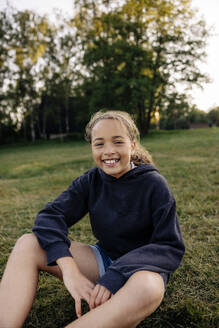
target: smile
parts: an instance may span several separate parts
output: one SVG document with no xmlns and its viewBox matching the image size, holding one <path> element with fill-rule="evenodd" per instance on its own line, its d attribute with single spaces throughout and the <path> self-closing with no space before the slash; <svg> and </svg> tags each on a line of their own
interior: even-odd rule
<svg viewBox="0 0 219 328">
<path fill-rule="evenodd" d="M 119 163 L 119 159 L 108 159 L 101 161 L 105 163 L 103 164 L 109 165 L 107 166 L 112 166 L 116 164 L 118 161 Z"/>
</svg>

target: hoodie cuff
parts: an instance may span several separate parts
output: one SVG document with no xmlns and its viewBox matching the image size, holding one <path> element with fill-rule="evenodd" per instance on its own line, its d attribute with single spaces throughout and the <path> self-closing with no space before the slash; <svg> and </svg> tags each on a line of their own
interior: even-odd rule
<svg viewBox="0 0 219 328">
<path fill-rule="evenodd" d="M 70 252 L 67 244 L 63 242 L 56 242 L 58 243 L 54 243 L 45 248 L 45 249 L 47 256 L 47 264 L 48 266 L 52 266 L 57 265 L 56 260 L 62 257 L 72 257 L 72 256 L 71 252 Z"/>
<path fill-rule="evenodd" d="M 98 280 L 98 284 L 102 285 L 114 294 L 124 285 L 127 279 L 120 273 L 114 270 L 108 269 L 104 275 Z"/>
</svg>

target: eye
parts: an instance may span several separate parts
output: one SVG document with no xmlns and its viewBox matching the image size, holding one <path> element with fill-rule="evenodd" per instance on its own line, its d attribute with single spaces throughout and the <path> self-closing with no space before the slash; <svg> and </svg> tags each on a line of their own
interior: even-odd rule
<svg viewBox="0 0 219 328">
<path fill-rule="evenodd" d="M 123 144 L 123 142 L 121 141 L 116 141 L 115 144 Z"/>
<path fill-rule="evenodd" d="M 103 143 L 98 143 L 93 146 L 98 147 L 104 146 L 103 145 Z"/>
</svg>

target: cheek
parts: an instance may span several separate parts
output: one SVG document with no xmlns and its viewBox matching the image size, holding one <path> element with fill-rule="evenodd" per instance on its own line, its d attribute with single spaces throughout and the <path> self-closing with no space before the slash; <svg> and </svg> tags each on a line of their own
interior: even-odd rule
<svg viewBox="0 0 219 328">
<path fill-rule="evenodd" d="M 130 144 L 129 152 L 130 156 L 134 153 L 135 147 L 131 145 Z"/>
<path fill-rule="evenodd" d="M 100 157 L 98 152 L 94 150 L 92 150 L 92 154 L 93 158 L 95 161 L 98 160 L 99 156 Z"/>
<path fill-rule="evenodd" d="M 124 150 L 124 152 L 120 155 L 122 155 L 122 159 L 126 161 L 129 160 L 130 161 L 132 153 L 131 147 L 130 149 L 126 150 L 128 149 Z"/>
</svg>

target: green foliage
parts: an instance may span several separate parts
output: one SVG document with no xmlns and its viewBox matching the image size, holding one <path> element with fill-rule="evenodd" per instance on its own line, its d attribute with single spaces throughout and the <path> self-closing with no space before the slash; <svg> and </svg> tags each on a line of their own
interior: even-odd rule
<svg viewBox="0 0 219 328">
<path fill-rule="evenodd" d="M 216 108 L 213 108 L 208 112 L 207 117 L 208 119 L 210 124 L 212 125 L 219 126 L 219 107 L 214 107 Z"/>
<path fill-rule="evenodd" d="M 110 1 L 76 0 L 75 5 L 74 17 L 68 19 L 61 14 L 56 14 L 56 22 L 52 24 L 46 16 L 41 16 L 31 11 L 19 11 L 10 7 L 0 14 L 0 90 L 2 95 L 0 101 L 0 113 L 7 107 L 7 113 L 13 121 L 17 131 L 22 132 L 25 139 L 48 138 L 50 133 L 66 133 L 75 132 L 75 126 L 83 127 L 91 113 L 103 108 L 126 110 L 134 115 L 142 135 L 147 134 L 156 107 L 159 106 L 165 114 L 163 126 L 167 126 L 171 116 L 171 127 L 185 127 L 187 121 L 182 109 L 185 104 L 182 95 L 177 95 L 176 84 L 182 82 L 188 86 L 195 84 L 200 85 L 208 80 L 200 70 L 198 64 L 205 56 L 204 48 L 209 34 L 204 23 L 191 8 L 191 0 L 136 0 Z M 173 93 L 183 101 L 181 105 L 173 106 Z M 84 104 L 76 110 L 72 106 L 72 102 Z"/>
<path fill-rule="evenodd" d="M 195 106 L 193 106 L 190 111 L 189 113 L 189 117 L 190 123 L 208 123 L 208 117 L 206 112 L 202 110 L 197 109 L 197 107 Z"/>
<path fill-rule="evenodd" d="M 56 16 L 56 26 L 49 21 L 47 17 L 38 15 L 30 11 L 19 11 L 10 7 L 4 12 L 0 12 L 1 28 L 0 33 L 2 34 L 4 42 L 0 42 L 0 72 L 2 78 L 0 87 L 2 92 L 2 96 L 0 100 L 0 112 L 4 112 L 6 106 L 9 114 L 13 119 L 17 130 L 23 130 L 24 138 L 35 141 L 36 137 L 45 138 L 51 133 L 51 126 L 54 122 L 55 129 L 55 133 L 66 133 L 70 132 L 70 106 L 72 102 L 73 92 L 73 85 L 77 77 L 75 66 L 78 55 L 74 47 L 74 32 L 69 22 L 63 17 Z"/>
<path fill-rule="evenodd" d="M 189 117 L 190 111 L 190 106 L 188 102 L 187 98 L 185 94 L 180 95 L 175 92 L 169 95 L 168 94 L 166 108 L 161 107 L 160 110 L 161 114 L 160 127 L 162 129 L 188 129 L 190 125 Z"/>
<path fill-rule="evenodd" d="M 2 106 L 2 110 L 0 110 L 0 144 L 11 142 L 15 141 L 16 137 L 15 129 L 16 127 L 9 114 L 7 111 L 7 109 L 6 105 L 4 106 Z M 4 99 L 3 96 L 2 98 Z"/>
<path fill-rule="evenodd" d="M 38 15 L 30 11 L 17 11 L 10 7 L 5 13 L 1 13 L 1 17 L 4 18 L 4 22 L 3 26 L 5 35 L 4 36 L 6 42 L 4 47 L 5 51 L 5 55 L 3 59 L 3 66 L 6 67 L 2 76 L 2 99 L 0 111 L 6 106 L 9 113 L 15 113 L 11 116 L 18 126 L 21 120 L 23 124 L 25 138 L 27 135 L 28 127 L 27 126 L 29 122 L 30 133 L 33 141 L 35 140 L 35 133 L 36 108 L 39 104 L 40 94 L 38 87 L 39 79 L 37 73 L 39 69 L 39 62 L 45 53 L 46 47 L 45 39 L 48 28 L 48 24 L 46 18 Z"/>
<path fill-rule="evenodd" d="M 218 311 L 216 306 L 218 299 L 218 288 L 217 284 L 218 268 L 218 233 L 217 229 L 218 215 L 218 188 L 219 184 L 218 163 L 218 144 L 219 128 L 194 130 L 153 131 L 141 142 L 152 153 L 155 163 L 160 171 L 167 179 L 176 199 L 179 218 L 186 246 L 186 253 L 181 266 L 171 277 L 164 300 L 159 309 L 140 324 L 138 328 L 217 328 L 219 323 Z M 8 256 L 17 238 L 26 232 L 30 232 L 37 212 L 44 206 L 46 202 L 51 201 L 69 185 L 73 179 L 90 168 L 93 164 L 89 145 L 84 142 L 45 142 L 34 146 L 1 146 L 0 151 L 0 275 L 2 275 Z M 39 287 L 35 302 L 24 327 L 40 328 L 63 327 L 76 318 L 74 310 L 74 303 L 70 296 L 61 283 L 54 278 L 43 273 L 40 277 Z M 87 243 L 95 243 L 87 216 L 70 229 L 70 238 L 76 240 Z M 89 308 L 84 304 L 84 314 Z"/>
<path fill-rule="evenodd" d="M 89 98 L 90 111 L 93 112 L 102 107 L 124 109 L 136 115 L 139 129 L 143 135 L 148 132 L 152 115 L 157 106 L 170 109 L 171 105 L 166 100 L 172 97 L 168 94 L 175 83 L 183 81 L 188 84 L 198 84 L 206 81 L 206 77 L 200 71 L 197 64 L 201 57 L 205 56 L 204 47 L 206 43 L 207 31 L 203 21 L 198 21 L 190 7 L 191 1 L 168 1 L 164 0 L 156 1 L 145 1 L 127 0 L 119 6 L 104 8 L 104 6 L 97 7 L 87 15 L 87 2 L 80 2 L 79 14 L 75 16 L 75 23 L 80 32 L 79 37 L 84 50 L 84 64 L 89 72 L 89 76 L 82 87 Z"/>
</svg>

